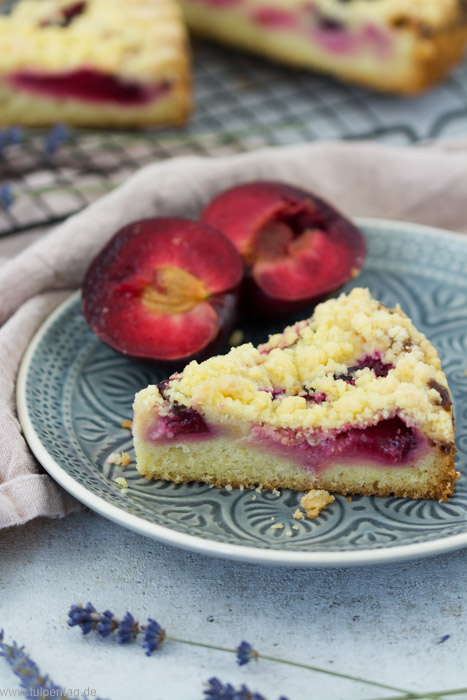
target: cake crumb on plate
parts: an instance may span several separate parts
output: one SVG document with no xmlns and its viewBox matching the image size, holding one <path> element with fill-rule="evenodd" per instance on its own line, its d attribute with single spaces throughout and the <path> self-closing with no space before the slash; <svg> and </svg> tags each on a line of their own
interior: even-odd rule
<svg viewBox="0 0 467 700">
<path fill-rule="evenodd" d="M 130 464 L 131 460 L 129 453 L 125 452 L 120 453 L 117 452 L 110 454 L 108 458 L 107 457 L 107 462 L 116 466 L 126 467 Z"/>
<path fill-rule="evenodd" d="M 298 508 L 294 511 L 293 518 L 297 520 L 301 520 L 305 519 L 305 516 L 303 512 Z"/>
<path fill-rule="evenodd" d="M 327 491 L 319 489 L 312 489 L 301 498 L 300 503 L 305 510 L 308 518 L 315 519 L 324 508 L 335 500 L 335 497 L 333 496 Z"/>
</svg>

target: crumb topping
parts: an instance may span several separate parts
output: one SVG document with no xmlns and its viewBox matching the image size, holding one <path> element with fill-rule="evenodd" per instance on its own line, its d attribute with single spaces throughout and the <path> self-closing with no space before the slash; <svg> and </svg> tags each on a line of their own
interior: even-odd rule
<svg viewBox="0 0 467 700">
<path fill-rule="evenodd" d="M 56 18 L 66 17 L 73 0 L 22 0 L 15 4 L 10 15 L 0 15 L 0 39 L 2 47 L 2 74 L 34 66 L 39 71 L 67 71 L 91 64 L 96 69 L 130 79 L 153 79 L 163 74 L 166 79 L 178 79 L 182 52 L 186 42 L 186 32 L 177 3 L 167 0 L 87 0 L 83 8 L 68 26 Z"/>
<path fill-rule="evenodd" d="M 234 348 L 226 355 L 213 357 L 201 363 L 193 361 L 179 374 L 164 383 L 163 394 L 155 392 L 160 414 L 167 410 L 166 397 L 171 403 L 194 408 L 202 413 L 210 423 L 232 427 L 236 421 L 267 425 L 277 429 L 345 431 L 349 426 L 363 428 L 398 415 L 408 426 L 417 428 L 434 441 L 449 443 L 453 441 L 453 426 L 451 410 L 446 410 L 449 392 L 436 350 L 399 307 L 390 310 L 372 298 L 368 290 L 357 288 L 346 294 L 318 305 L 312 318 L 286 328 L 283 333 L 271 336 L 268 342 L 255 348 L 250 343 Z M 374 371 L 377 364 L 388 367 L 386 372 Z M 365 364 L 365 358 L 378 358 L 374 362 Z M 345 380 L 352 368 L 352 381 Z M 323 397 L 318 401 L 309 399 L 317 396 Z"/>
<path fill-rule="evenodd" d="M 324 508 L 335 500 L 335 497 L 325 490 L 312 489 L 301 498 L 300 503 L 305 510 L 308 518 L 315 519 Z"/>
</svg>

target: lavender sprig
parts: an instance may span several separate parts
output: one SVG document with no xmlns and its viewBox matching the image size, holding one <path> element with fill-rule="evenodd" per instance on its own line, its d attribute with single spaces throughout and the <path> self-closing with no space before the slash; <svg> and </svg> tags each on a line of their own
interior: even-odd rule
<svg viewBox="0 0 467 700">
<path fill-rule="evenodd" d="M 144 642 L 142 646 L 148 656 L 158 649 L 164 640 L 202 648 L 236 654 L 238 665 L 243 666 L 253 660 L 263 660 L 287 665 L 395 692 L 399 694 L 390 700 L 418 700 L 430 698 L 438 700 L 450 695 L 467 693 L 467 688 L 447 691 L 429 691 L 424 693 L 412 692 L 399 687 L 328 669 L 260 653 L 248 642 L 244 640 L 234 649 L 166 635 L 165 630 L 151 617 L 146 625 L 140 625 L 128 611 L 121 621 L 108 610 L 103 613 L 98 613 L 92 604 L 88 602 L 87 606 L 73 605 L 69 612 L 69 626 L 80 626 L 84 635 L 94 630 L 102 637 L 107 637 L 116 631 L 119 642 L 125 644 L 135 640 L 139 634 L 144 633 Z M 212 684 L 205 693 L 206 698 L 217 700 L 265 700 L 260 694 L 253 694 L 244 686 L 236 691 L 231 684 L 224 685 L 216 677 L 207 682 Z M 286 700 L 282 697 L 278 700 Z"/>
<path fill-rule="evenodd" d="M 0 186 L 0 208 L 4 210 L 9 210 L 14 203 L 15 197 L 11 185 L 7 183 Z"/>
<path fill-rule="evenodd" d="M 66 697 L 66 690 L 61 686 L 55 684 L 48 675 L 42 675 L 37 665 L 26 653 L 23 646 L 20 647 L 14 640 L 12 644 L 7 644 L 4 640 L 4 633 L 2 629 L 0 632 L 0 657 L 3 657 L 9 665 L 13 672 L 20 680 L 20 685 L 26 692 L 25 697 L 29 698 L 36 697 Z"/>
<path fill-rule="evenodd" d="M 72 605 L 68 614 L 68 623 L 70 627 L 79 626 L 85 636 L 92 631 L 96 631 L 100 637 L 105 638 L 115 633 L 120 644 L 128 644 L 137 639 L 138 635 L 143 634 L 144 641 L 142 647 L 148 657 L 160 647 L 165 637 L 165 631 L 155 619 L 149 617 L 146 625 L 140 625 L 129 611 L 120 621 L 109 609 L 100 614 L 89 601 L 86 606 L 79 604 Z"/>
<path fill-rule="evenodd" d="M 70 137 L 70 132 L 67 126 L 61 123 L 56 123 L 51 129 L 45 140 L 43 148 L 44 148 L 44 152 L 47 157 L 53 157 L 61 147 Z"/>
<path fill-rule="evenodd" d="M 6 147 L 18 145 L 23 141 L 23 132 L 21 128 L 17 127 L 11 127 L 4 130 L 0 130 L 0 159 L 2 159 L 4 155 L 4 151 Z"/>
<path fill-rule="evenodd" d="M 209 698 L 209 700 L 267 700 L 262 694 L 250 691 L 246 685 L 243 684 L 237 691 L 230 683 L 224 684 L 218 678 L 214 677 L 207 681 L 207 688 L 204 692 L 205 698 Z M 278 700 L 288 700 L 285 696 L 281 696 Z"/>
<path fill-rule="evenodd" d="M 245 641 L 242 641 L 236 650 L 237 652 L 237 662 L 240 666 L 248 664 L 252 660 L 258 661 L 259 654 L 252 646 L 251 644 Z"/>
</svg>

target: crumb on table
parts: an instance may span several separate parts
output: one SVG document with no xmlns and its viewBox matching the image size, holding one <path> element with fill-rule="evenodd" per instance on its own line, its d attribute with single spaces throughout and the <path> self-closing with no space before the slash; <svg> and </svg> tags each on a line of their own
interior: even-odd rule
<svg viewBox="0 0 467 700">
<path fill-rule="evenodd" d="M 301 498 L 300 504 L 305 510 L 308 518 L 315 519 L 324 508 L 336 499 L 328 492 L 324 490 L 312 489 Z"/>
<path fill-rule="evenodd" d="M 115 483 L 116 483 L 123 488 L 128 488 L 128 484 L 127 480 L 123 477 L 118 477 L 115 479 Z"/>
<path fill-rule="evenodd" d="M 131 430 L 132 428 L 132 421 L 128 419 L 121 421 L 121 426 L 123 429 L 127 429 Z"/>
</svg>

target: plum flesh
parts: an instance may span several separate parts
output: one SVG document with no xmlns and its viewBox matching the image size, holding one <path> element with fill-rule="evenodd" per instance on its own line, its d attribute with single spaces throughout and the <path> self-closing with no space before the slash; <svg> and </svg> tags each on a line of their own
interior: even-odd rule
<svg viewBox="0 0 467 700">
<path fill-rule="evenodd" d="M 176 363 L 180 360 L 202 359 L 229 335 L 235 320 L 238 292 L 242 276 L 242 261 L 234 246 L 221 234 L 205 225 L 184 219 L 168 218 L 155 218 L 132 223 L 115 234 L 90 265 L 83 282 L 82 305 L 83 313 L 92 330 L 105 342 L 116 350 L 133 357 Z"/>
<path fill-rule="evenodd" d="M 234 244 L 242 256 L 245 267 L 245 292 L 251 306 L 261 313 L 272 315 L 297 311 L 335 291 L 356 275 L 362 266 L 366 255 L 366 243 L 362 232 L 350 221 L 329 204 L 307 191 L 282 183 L 265 181 L 239 185 L 221 193 L 210 202 L 202 213 L 201 220 L 225 234 Z"/>
</svg>

